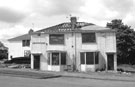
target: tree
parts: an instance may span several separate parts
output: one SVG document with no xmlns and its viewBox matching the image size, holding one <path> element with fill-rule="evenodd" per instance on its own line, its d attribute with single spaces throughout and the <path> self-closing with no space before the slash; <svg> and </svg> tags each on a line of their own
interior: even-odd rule
<svg viewBox="0 0 135 87">
<path fill-rule="evenodd" d="M 1 41 L 0 44 L 0 59 L 7 59 L 8 55 L 8 54 L 7 51 L 8 53 L 8 48 L 4 46 L 4 45 Z"/>
<path fill-rule="evenodd" d="M 112 28 L 110 29 L 115 29 L 116 31 L 116 35 L 117 47 L 117 51 L 118 63 L 121 64 L 121 63 L 124 64 L 122 63 L 127 64 L 135 64 L 135 31 L 133 29 L 132 30 L 130 26 L 126 25 L 123 24 L 122 20 L 118 19 L 115 19 L 110 22 L 112 23 L 107 23 L 107 27 Z"/>
</svg>

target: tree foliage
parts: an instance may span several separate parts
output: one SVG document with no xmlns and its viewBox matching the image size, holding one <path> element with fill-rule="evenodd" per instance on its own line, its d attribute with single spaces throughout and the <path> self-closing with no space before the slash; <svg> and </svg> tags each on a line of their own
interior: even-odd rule
<svg viewBox="0 0 135 87">
<path fill-rule="evenodd" d="M 117 48 L 117 53 L 118 63 L 121 64 L 121 63 L 124 64 L 135 64 L 135 31 L 133 29 L 132 30 L 130 26 L 126 25 L 123 24 L 122 20 L 118 19 L 115 19 L 110 22 L 112 23 L 107 23 L 107 27 L 112 28 L 110 29 L 114 29 L 116 30 L 116 34 Z"/>
<path fill-rule="evenodd" d="M 8 55 L 8 54 L 7 51 L 8 53 L 8 48 L 4 46 L 4 45 L 1 41 L 0 44 L 0 59 L 7 59 Z"/>
</svg>

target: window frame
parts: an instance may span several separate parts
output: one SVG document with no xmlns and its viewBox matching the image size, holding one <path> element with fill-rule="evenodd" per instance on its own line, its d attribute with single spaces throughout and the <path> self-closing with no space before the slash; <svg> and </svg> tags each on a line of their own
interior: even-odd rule
<svg viewBox="0 0 135 87">
<path fill-rule="evenodd" d="M 67 53 L 65 52 L 49 52 L 48 55 L 48 65 L 57 66 L 63 65 L 67 65 Z M 58 53 L 59 57 L 58 58 L 58 64 L 53 64 L 53 55 L 52 57 L 53 53 Z M 65 64 L 62 63 L 62 54 L 65 54 L 65 61 L 64 62 Z"/>
<path fill-rule="evenodd" d="M 64 34 L 49 34 L 49 43 L 50 45 L 64 45 L 65 44 L 65 35 Z M 57 39 L 58 41 L 53 41 L 54 39 Z M 62 38 L 62 39 L 58 39 L 58 38 Z M 61 42 L 61 43 L 58 43 L 58 42 Z M 57 36 L 59 36 L 57 37 Z M 54 37 L 56 37 L 54 38 Z M 62 36 L 62 37 L 61 36 Z M 53 38 L 52 37 L 53 37 Z M 52 39 L 53 39 L 53 40 Z M 59 41 L 60 40 L 60 41 Z M 61 41 L 62 41 L 62 42 Z"/>
<path fill-rule="evenodd" d="M 22 40 L 22 47 L 30 47 L 30 40 Z"/>
<path fill-rule="evenodd" d="M 98 52 L 80 52 L 80 63 L 81 65 L 96 65 L 99 64 L 99 53 Z M 93 63 L 88 63 L 88 60 L 87 60 L 87 53 L 93 53 L 93 61 L 92 61 Z M 84 55 L 84 59 L 83 59 L 84 60 L 84 63 L 82 64 L 82 61 L 81 61 L 82 59 L 81 59 L 82 57 L 81 56 L 82 53 Z M 97 58 L 96 58 L 97 57 Z M 97 60 L 96 60 L 97 59 Z"/>
<path fill-rule="evenodd" d="M 66 65 L 67 63 L 67 59 L 66 52 L 61 52 L 60 55 L 60 65 Z M 65 55 L 65 59 L 64 60 L 66 61 L 62 62 L 63 57 L 62 59 L 62 54 L 65 54 L 64 57 Z"/>
<path fill-rule="evenodd" d="M 52 65 L 56 65 L 56 66 L 60 64 L 60 57 L 59 59 L 60 55 L 57 51 L 56 53 L 52 53 L 52 58 L 51 56 L 52 60 L 51 58 L 52 62 Z M 57 56 L 55 55 L 57 57 L 53 57 L 54 54 L 59 54 Z"/>
<path fill-rule="evenodd" d="M 87 44 L 87 43 L 96 43 L 96 33 L 95 32 L 90 32 L 90 33 L 81 33 L 82 41 L 83 44 Z M 89 37 L 93 38 L 94 37 L 94 40 L 88 39 L 88 35 L 90 35 Z M 95 36 L 92 36 L 92 34 Z M 88 42 L 87 40 L 89 40 Z M 86 38 L 87 38 L 87 39 Z M 85 39 L 86 39 L 86 40 Z"/>
<path fill-rule="evenodd" d="M 85 64 L 86 62 L 86 60 L 85 55 L 86 57 L 85 52 L 81 52 L 80 55 L 80 62 L 81 64 Z M 82 59 L 82 57 L 83 57 L 83 58 Z M 83 61 L 82 62 L 82 60 L 83 60 Z"/>
</svg>

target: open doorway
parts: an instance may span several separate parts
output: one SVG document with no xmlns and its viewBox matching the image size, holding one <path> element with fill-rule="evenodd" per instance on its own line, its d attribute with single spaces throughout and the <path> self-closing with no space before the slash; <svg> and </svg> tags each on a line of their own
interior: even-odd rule
<svg viewBox="0 0 135 87">
<path fill-rule="evenodd" d="M 112 53 L 108 53 L 107 56 L 107 70 L 114 70 L 114 54 Z"/>
<path fill-rule="evenodd" d="M 40 69 L 40 55 L 34 55 L 34 69 Z"/>
</svg>

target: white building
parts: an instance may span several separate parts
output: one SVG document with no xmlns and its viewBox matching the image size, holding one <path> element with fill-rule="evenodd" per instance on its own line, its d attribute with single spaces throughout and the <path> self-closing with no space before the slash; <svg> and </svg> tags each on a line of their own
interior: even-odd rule
<svg viewBox="0 0 135 87">
<path fill-rule="evenodd" d="M 71 17 L 71 22 L 62 23 L 48 28 L 43 29 L 33 33 L 31 36 L 31 67 L 32 69 L 36 69 L 54 71 L 62 71 L 70 69 L 81 71 L 94 71 L 98 69 L 113 70 L 117 70 L 117 66 L 116 49 L 116 38 L 115 31 L 108 28 L 102 27 L 89 23 L 82 22 L 78 22 L 76 21 L 76 17 Z M 21 52 L 22 53 L 18 47 L 15 51 Z M 22 44 L 18 45 L 15 46 L 21 46 Z"/>
<path fill-rule="evenodd" d="M 31 38 L 29 34 L 25 34 L 25 35 L 18 36 L 14 38 L 8 39 L 9 44 L 8 45 L 9 50 L 8 51 L 9 55 L 8 53 L 8 60 L 11 60 L 12 58 L 21 57 L 28 57 L 30 53 L 30 38 Z"/>
</svg>

